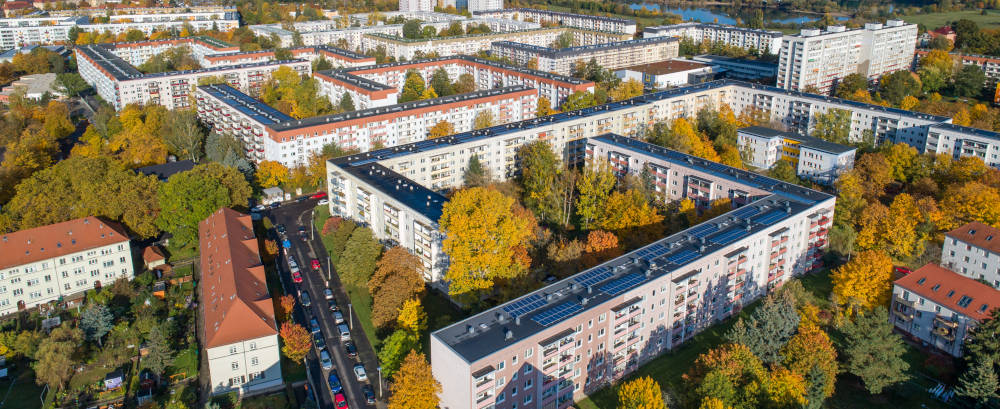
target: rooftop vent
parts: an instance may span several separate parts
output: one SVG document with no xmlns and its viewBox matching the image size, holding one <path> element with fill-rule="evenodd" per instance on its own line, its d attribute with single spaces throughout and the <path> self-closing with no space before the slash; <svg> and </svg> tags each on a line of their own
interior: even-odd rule
<svg viewBox="0 0 1000 409">
<path fill-rule="evenodd" d="M 508 340 L 512 339 L 513 337 L 513 332 L 510 330 L 505 328 L 504 333 L 505 331 L 505 339 Z"/>
</svg>

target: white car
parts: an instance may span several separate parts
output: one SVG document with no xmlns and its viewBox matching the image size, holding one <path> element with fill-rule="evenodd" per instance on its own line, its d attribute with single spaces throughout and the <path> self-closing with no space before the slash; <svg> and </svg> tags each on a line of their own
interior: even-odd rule
<svg viewBox="0 0 1000 409">
<path fill-rule="evenodd" d="M 329 300 L 334 298 L 334 295 L 331 289 L 328 288 L 324 290 L 324 295 L 325 299 Z"/>
<path fill-rule="evenodd" d="M 262 205 L 257 205 L 253 207 L 252 210 L 258 212 L 262 211 L 266 209 L 266 206 Z"/>
<path fill-rule="evenodd" d="M 328 351 L 324 349 L 320 351 L 320 359 L 321 367 L 325 370 L 329 370 L 333 368 L 333 364 Z"/>
<path fill-rule="evenodd" d="M 363 365 L 361 364 L 355 364 L 354 368 L 353 369 L 355 374 L 358 381 L 363 382 L 367 380 L 367 377 L 365 369 Z"/>
<path fill-rule="evenodd" d="M 320 205 L 325 205 L 329 203 L 329 200 L 327 199 L 320 199 L 317 204 Z"/>
</svg>

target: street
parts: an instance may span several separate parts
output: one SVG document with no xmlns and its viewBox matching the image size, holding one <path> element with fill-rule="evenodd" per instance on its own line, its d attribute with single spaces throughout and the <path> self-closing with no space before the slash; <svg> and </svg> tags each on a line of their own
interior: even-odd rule
<svg viewBox="0 0 1000 409">
<path fill-rule="evenodd" d="M 386 408 L 384 399 L 379 398 L 380 389 L 377 357 L 359 322 L 352 312 L 347 295 L 332 267 L 328 265 L 327 253 L 318 232 L 313 227 L 312 212 L 317 204 L 318 199 L 311 199 L 301 202 L 288 202 L 279 208 L 265 211 L 275 226 L 284 225 L 286 229 L 285 236 L 291 244 L 291 249 L 283 249 L 278 268 L 286 293 L 295 295 L 298 302 L 295 315 L 296 322 L 308 329 L 310 317 L 317 317 L 328 351 L 343 388 L 349 408 L 366 408 L 374 406 L 367 403 L 361 387 L 366 384 L 372 387 L 378 400 L 377 407 Z M 307 369 L 314 384 L 321 408 L 333 408 L 334 397 L 327 382 L 328 372 L 320 368 L 318 350 L 314 348 L 307 358 Z M 328 282 L 333 291 L 334 299 L 350 328 L 350 337 L 357 349 L 357 357 L 349 357 L 340 338 L 334 318 L 334 312 L 329 309 L 323 294 Z M 303 282 L 297 285 L 293 282 L 286 255 L 293 255 L 301 272 Z M 368 380 L 360 383 L 356 378 L 353 368 L 358 361 L 364 365 Z M 312 306 L 306 307 L 301 305 L 301 293 L 308 292 Z M 312 270 L 311 263 L 312 259 L 318 259 L 321 267 L 319 271 Z M 299 234 L 299 226 L 305 227 L 305 241 Z"/>
</svg>

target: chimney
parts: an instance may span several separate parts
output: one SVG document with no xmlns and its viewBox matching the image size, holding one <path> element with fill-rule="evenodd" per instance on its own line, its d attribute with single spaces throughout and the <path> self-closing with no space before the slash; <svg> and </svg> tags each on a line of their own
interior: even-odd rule
<svg viewBox="0 0 1000 409">
<path fill-rule="evenodd" d="M 467 333 L 470 335 L 474 334 L 475 331 L 473 326 L 471 325 L 467 325 Z"/>
<path fill-rule="evenodd" d="M 507 329 L 505 329 L 505 340 L 509 340 L 513 338 L 513 333 L 511 330 Z"/>
</svg>

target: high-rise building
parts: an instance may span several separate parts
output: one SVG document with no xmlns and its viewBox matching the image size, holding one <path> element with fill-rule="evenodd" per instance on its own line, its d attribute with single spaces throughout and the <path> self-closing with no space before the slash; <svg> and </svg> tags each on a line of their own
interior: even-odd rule
<svg viewBox="0 0 1000 409">
<path fill-rule="evenodd" d="M 434 10 L 434 6 L 435 2 L 431 0 L 399 0 L 398 11 L 408 12 L 419 11 L 430 12 Z"/>
<path fill-rule="evenodd" d="M 466 4 L 467 9 L 471 12 L 486 11 L 492 11 L 499 10 L 503 8 L 503 0 L 468 0 Z"/>
</svg>

